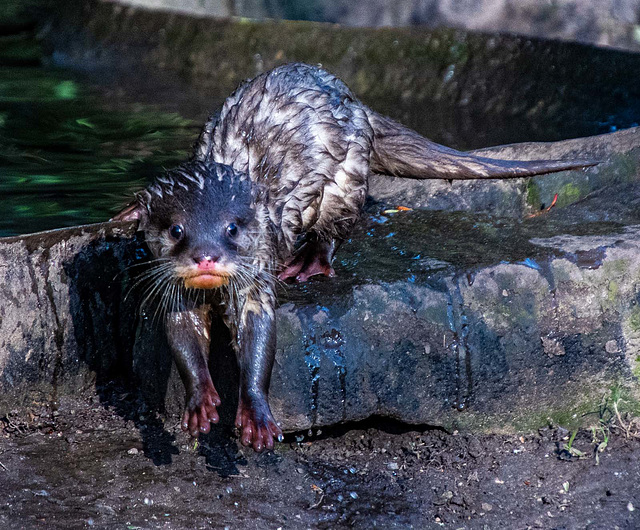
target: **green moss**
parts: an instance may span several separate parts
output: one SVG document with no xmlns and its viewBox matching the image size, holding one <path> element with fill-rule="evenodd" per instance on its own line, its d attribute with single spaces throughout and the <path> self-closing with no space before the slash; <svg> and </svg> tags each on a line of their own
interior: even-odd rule
<svg viewBox="0 0 640 530">
<path fill-rule="evenodd" d="M 610 305 L 614 305 L 618 300 L 619 288 L 617 281 L 610 280 L 607 286 L 607 299 Z"/>
<path fill-rule="evenodd" d="M 632 367 L 631 369 L 633 374 L 636 379 L 640 379 L 640 355 L 636 355 L 635 358 L 631 359 L 630 363 Z"/>
<path fill-rule="evenodd" d="M 528 408 L 515 407 L 513 411 L 485 414 L 474 414 L 472 406 L 464 413 L 451 416 L 450 422 L 445 426 L 470 431 L 489 433 L 518 433 L 535 431 L 550 424 L 573 430 L 591 425 L 598 421 L 598 413 L 603 411 L 603 406 L 608 408 L 610 413 L 614 402 L 617 402 L 618 410 L 622 413 L 628 412 L 634 416 L 640 415 L 640 405 L 637 388 L 621 382 L 612 385 L 605 389 L 587 386 L 573 393 L 566 392 L 564 401 L 559 401 L 551 406 L 544 406 L 534 409 L 532 405 Z"/>
<path fill-rule="evenodd" d="M 627 323 L 633 332 L 640 332 L 640 307 L 635 306 L 631 312 L 628 319 L 627 318 Z"/>
<path fill-rule="evenodd" d="M 465 413 L 452 418 L 452 424 L 446 426 L 473 432 L 494 433 L 517 433 L 530 432 L 549 425 L 557 425 L 572 430 L 586 425 L 585 415 L 597 410 L 600 397 L 588 401 L 553 409 L 541 409 L 519 414 L 515 411 L 507 414 L 473 414 L 471 408 Z"/>
<path fill-rule="evenodd" d="M 539 210 L 541 207 L 541 199 L 539 187 L 533 179 L 529 179 L 527 184 L 526 195 L 526 200 L 527 204 L 531 209 L 535 210 Z"/>
<path fill-rule="evenodd" d="M 622 183 L 632 181 L 637 179 L 638 169 L 638 165 L 637 156 L 629 156 L 626 154 L 612 154 L 610 157 L 610 167 L 607 172 L 613 176 L 610 180 L 610 182 Z"/>
<path fill-rule="evenodd" d="M 580 188 L 575 184 L 570 182 L 566 184 L 562 187 L 558 193 L 558 197 L 557 206 L 562 207 L 576 202 L 582 197 L 582 193 Z"/>
<path fill-rule="evenodd" d="M 603 269 L 607 277 L 616 276 L 624 276 L 627 272 L 630 266 L 630 260 L 626 259 L 619 259 L 617 260 L 607 260 L 603 265 Z"/>
</svg>

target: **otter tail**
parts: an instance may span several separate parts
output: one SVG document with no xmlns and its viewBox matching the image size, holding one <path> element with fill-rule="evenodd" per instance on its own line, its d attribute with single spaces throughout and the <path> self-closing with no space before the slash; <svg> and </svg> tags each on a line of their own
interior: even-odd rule
<svg viewBox="0 0 640 530">
<path fill-rule="evenodd" d="M 414 131 L 367 108 L 367 113 L 374 132 L 373 152 L 371 159 L 371 168 L 373 172 L 401 177 L 421 179 L 460 179 L 513 178 L 524 177 L 592 166 L 597 165 L 598 161 L 580 160 L 543 160 L 525 161 L 496 159 L 481 157 L 446 147 L 426 139 Z"/>
</svg>

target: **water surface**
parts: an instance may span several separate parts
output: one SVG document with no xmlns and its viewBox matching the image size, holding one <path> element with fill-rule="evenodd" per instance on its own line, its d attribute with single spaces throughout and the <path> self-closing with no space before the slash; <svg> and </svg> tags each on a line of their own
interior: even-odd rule
<svg viewBox="0 0 640 530">
<path fill-rule="evenodd" d="M 198 130 L 195 124 L 177 114 L 163 111 L 153 106 L 133 103 L 115 106 L 95 89 L 83 83 L 70 72 L 42 67 L 0 67 L 0 208 L 0 237 L 72 225 L 104 221 L 131 198 L 133 191 L 142 187 L 153 174 L 184 159 Z"/>
</svg>

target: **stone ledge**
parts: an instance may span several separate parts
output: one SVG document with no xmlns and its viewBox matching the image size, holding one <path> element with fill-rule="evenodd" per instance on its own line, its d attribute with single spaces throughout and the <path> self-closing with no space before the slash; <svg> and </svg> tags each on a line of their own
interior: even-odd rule
<svg viewBox="0 0 640 530">
<path fill-rule="evenodd" d="M 313 282 L 283 290 L 278 315 L 278 352 L 271 387 L 271 400 L 275 414 L 286 430 L 298 430 L 380 415 L 408 422 L 508 432 L 543 425 L 549 417 L 562 422 L 591 409 L 614 385 L 623 387 L 632 401 L 636 399 L 640 334 L 640 217 L 635 204 L 639 183 L 614 186 L 573 206 L 522 222 L 464 214 L 417 211 L 394 214 L 372 211 L 338 256 L 337 279 Z M 174 414 L 180 410 L 183 392 L 157 325 L 151 315 L 139 314 L 135 291 L 126 296 L 141 251 L 132 226 L 105 223 L 0 240 L 0 413 L 36 401 L 57 401 L 59 395 L 96 383 L 100 385 L 121 376 L 135 383 L 150 404 Z M 222 389 L 226 419 L 233 415 L 235 366 L 222 331 L 212 349 L 215 381 Z M 633 149 L 621 157 L 635 157 Z M 619 133 L 622 139 L 636 132 Z"/>
</svg>

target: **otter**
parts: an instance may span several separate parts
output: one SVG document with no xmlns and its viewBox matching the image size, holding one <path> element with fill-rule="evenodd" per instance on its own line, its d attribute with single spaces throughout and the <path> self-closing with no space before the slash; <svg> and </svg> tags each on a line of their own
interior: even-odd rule
<svg viewBox="0 0 640 530">
<path fill-rule="evenodd" d="M 334 276 L 332 264 L 335 252 L 360 217 L 367 193 L 367 181 L 371 172 L 420 179 L 471 179 L 523 177 L 595 165 L 588 161 L 510 161 L 479 157 L 439 145 L 362 104 L 339 78 L 318 67 L 297 63 L 280 66 L 242 84 L 224 103 L 219 114 L 208 119 L 196 143 L 191 160 L 158 177 L 113 219 L 138 221 L 155 261 L 146 277 L 152 281 L 149 296 L 160 296 L 167 338 L 187 393 L 182 428 L 194 435 L 210 431 L 210 423 L 217 423 L 220 400 L 212 381 L 207 360 L 210 344 L 208 315 L 197 302 L 214 293 L 231 334 L 240 369 L 239 402 L 236 417 L 241 443 L 258 451 L 274 448 L 274 440 L 282 440 L 282 433 L 268 406 L 269 382 L 275 354 L 275 331 L 276 283 L 278 279 L 302 282 L 316 275 Z"/>
</svg>

